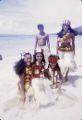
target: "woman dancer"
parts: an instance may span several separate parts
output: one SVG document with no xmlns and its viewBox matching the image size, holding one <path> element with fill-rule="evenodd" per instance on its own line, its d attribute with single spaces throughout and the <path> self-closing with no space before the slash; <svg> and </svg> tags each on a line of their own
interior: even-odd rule
<svg viewBox="0 0 82 120">
<path fill-rule="evenodd" d="M 25 102 L 26 98 L 26 93 L 30 87 L 31 86 L 32 72 L 32 57 L 30 53 L 25 53 L 24 56 L 24 58 L 23 58 L 17 62 L 14 68 L 15 68 L 15 71 L 18 76 L 19 76 L 20 80 L 18 83 L 18 88 L 21 95 L 23 101 Z"/>
<path fill-rule="evenodd" d="M 34 93 L 35 99 L 38 105 L 41 106 L 45 106 L 52 103 L 54 101 L 52 93 L 52 89 L 51 91 L 49 84 L 49 80 L 44 77 L 45 66 L 45 62 L 43 53 L 41 52 L 36 52 L 34 56 L 33 69 L 33 73 L 32 86 Z"/>
<path fill-rule="evenodd" d="M 60 58 L 59 65 L 60 65 L 63 76 L 65 79 L 65 81 L 68 81 L 68 75 L 69 71 L 74 71 L 76 68 L 76 64 L 74 59 L 75 51 L 75 37 L 76 33 L 75 32 L 71 27 L 71 22 L 69 20 L 65 20 L 62 25 L 62 30 L 58 33 L 57 46 L 57 56 L 58 54 Z"/>
</svg>

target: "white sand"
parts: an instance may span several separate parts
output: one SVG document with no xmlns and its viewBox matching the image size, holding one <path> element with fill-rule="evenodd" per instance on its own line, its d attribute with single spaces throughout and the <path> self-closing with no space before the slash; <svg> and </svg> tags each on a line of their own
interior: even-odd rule
<svg viewBox="0 0 82 120">
<path fill-rule="evenodd" d="M 13 68 L 15 61 L 19 59 L 18 57 L 14 57 L 7 59 L 6 58 L 2 61 L 0 61 L 0 118 L 3 120 L 51 120 L 80 120 L 82 116 L 82 79 L 82 64 L 81 60 L 82 60 L 81 52 L 81 48 L 80 47 L 78 48 L 77 46 L 76 56 L 76 60 L 78 68 L 76 72 L 72 73 L 70 73 L 69 80 L 69 81 L 62 86 L 62 92 L 60 95 L 56 93 L 58 92 L 56 90 L 55 93 L 55 97 L 56 95 L 57 99 L 55 99 L 55 104 L 51 106 L 44 107 L 38 108 L 34 101 L 32 101 L 28 103 L 23 104 L 20 102 L 18 93 L 17 88 L 17 83 L 19 79 L 18 78 L 14 72 Z"/>
</svg>

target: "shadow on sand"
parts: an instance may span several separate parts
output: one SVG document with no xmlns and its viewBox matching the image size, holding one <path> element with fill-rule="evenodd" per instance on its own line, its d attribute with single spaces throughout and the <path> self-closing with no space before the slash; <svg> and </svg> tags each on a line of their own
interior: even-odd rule
<svg viewBox="0 0 82 120">
<path fill-rule="evenodd" d="M 73 87 L 77 87 L 76 82 L 78 80 L 82 78 L 82 76 L 77 75 L 73 75 L 68 77 L 68 82 L 65 84 L 67 85 L 71 84 Z"/>
</svg>

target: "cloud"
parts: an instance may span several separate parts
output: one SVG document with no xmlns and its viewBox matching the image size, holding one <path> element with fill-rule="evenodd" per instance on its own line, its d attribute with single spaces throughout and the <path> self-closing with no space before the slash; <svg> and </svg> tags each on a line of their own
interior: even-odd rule
<svg viewBox="0 0 82 120">
<path fill-rule="evenodd" d="M 80 0 L 46 0 L 2 0 L 0 3 L 0 33 L 17 34 L 24 34 L 37 33 L 36 26 L 39 23 L 43 23 L 45 26 L 47 31 L 50 32 L 54 32 L 58 30 L 61 23 L 64 19 L 70 19 L 73 27 L 81 25 L 82 21 L 82 15 L 81 17 L 82 11 L 82 5 L 80 1 Z"/>
</svg>

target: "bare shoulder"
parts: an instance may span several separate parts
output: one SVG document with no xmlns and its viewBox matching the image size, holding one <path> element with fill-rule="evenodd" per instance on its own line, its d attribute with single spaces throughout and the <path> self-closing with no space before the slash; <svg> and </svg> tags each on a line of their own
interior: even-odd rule
<svg viewBox="0 0 82 120">
<path fill-rule="evenodd" d="M 47 39 L 49 39 L 49 34 L 45 33 L 46 40 Z"/>
<path fill-rule="evenodd" d="M 41 38 L 41 36 L 48 38 L 50 36 L 46 33 L 43 34 L 45 35 L 41 35 L 38 33 L 37 35 L 36 33 L 36 38 Z"/>
<path fill-rule="evenodd" d="M 40 36 L 38 35 L 40 34 L 36 34 L 36 37 Z"/>
<path fill-rule="evenodd" d="M 37 35 L 36 33 L 36 38 L 39 38 L 40 36 L 39 32 Z"/>
<path fill-rule="evenodd" d="M 37 41 L 39 39 L 39 35 L 37 33 L 35 37 L 36 39 Z"/>
</svg>

